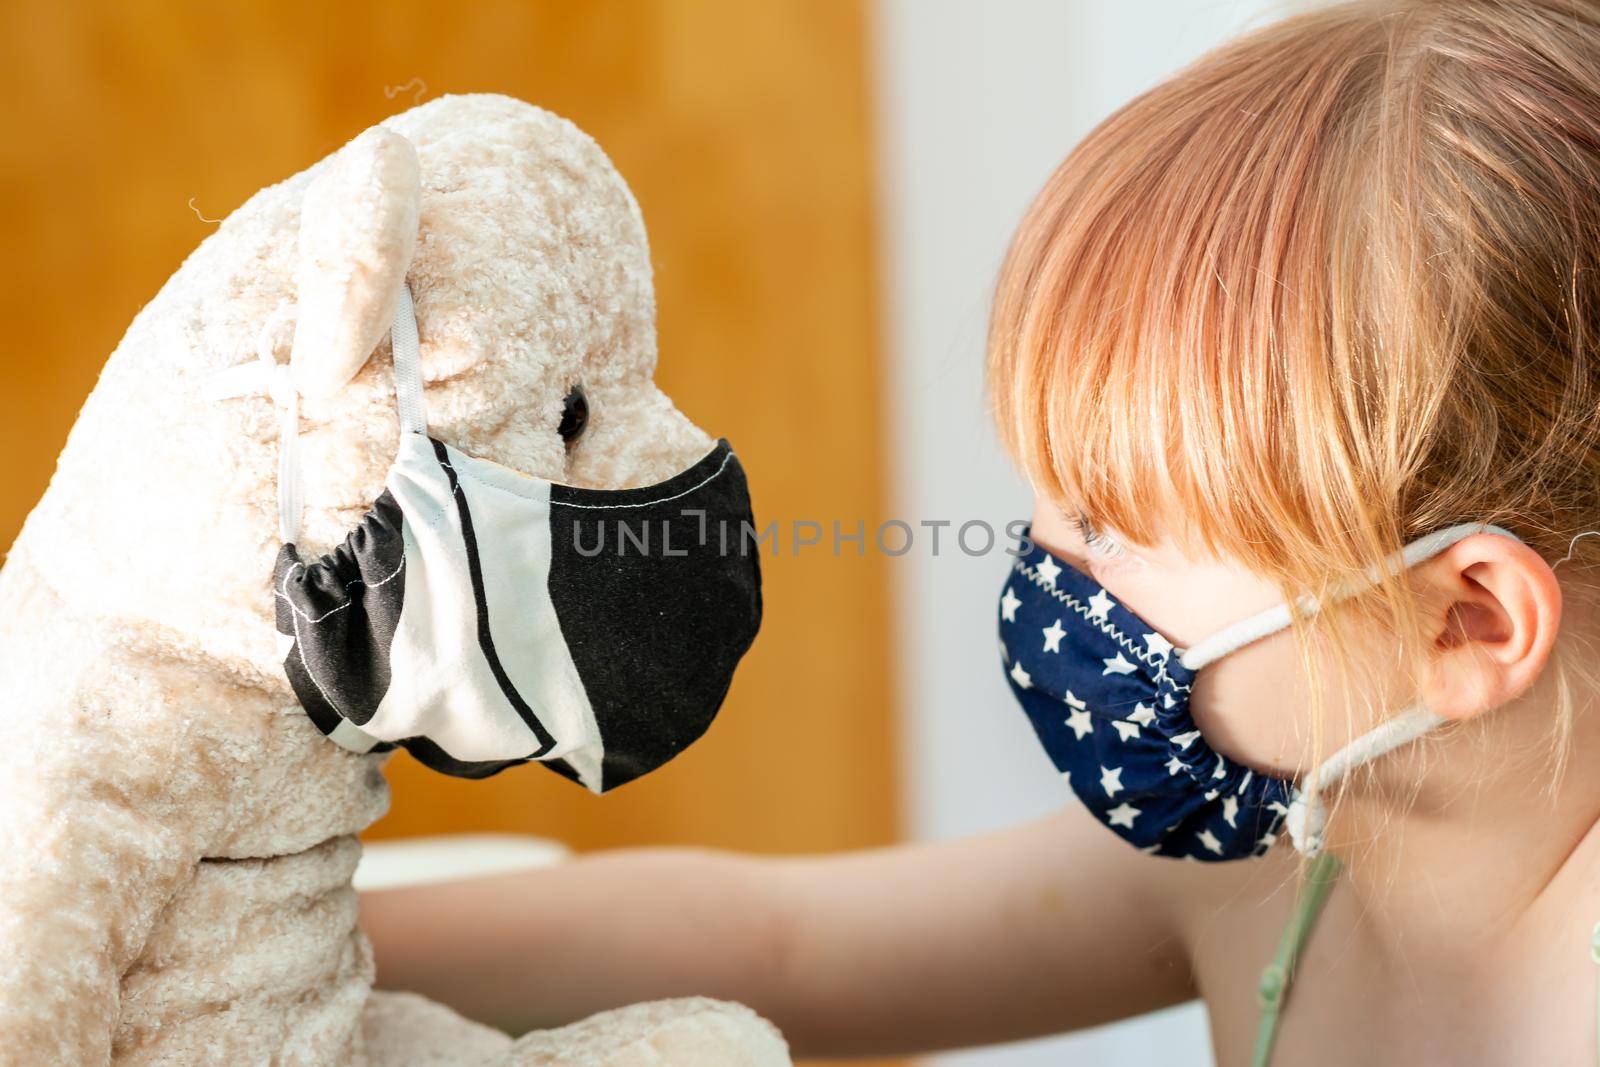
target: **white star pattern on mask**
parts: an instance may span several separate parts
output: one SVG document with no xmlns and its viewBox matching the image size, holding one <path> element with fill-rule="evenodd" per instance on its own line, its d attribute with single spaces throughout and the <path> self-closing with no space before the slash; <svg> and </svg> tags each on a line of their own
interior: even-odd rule
<svg viewBox="0 0 1600 1067">
<path fill-rule="evenodd" d="M 1237 828 L 1236 821 L 1239 808 L 1238 800 L 1235 797 L 1231 796 L 1223 799 L 1223 817 L 1230 827 Z"/>
<path fill-rule="evenodd" d="M 1104 664 L 1103 676 L 1115 674 L 1132 674 L 1136 667 L 1119 652 L 1115 657 L 1102 660 Z"/>
<path fill-rule="evenodd" d="M 1161 843 L 1140 849 L 1187 859 L 1217 860 L 1267 849 L 1280 836 L 1255 825 L 1258 809 L 1283 789 L 1277 781 L 1265 778 L 1257 790 L 1252 773 L 1216 752 L 1187 714 L 1193 669 L 1175 667 L 1184 649 L 1125 611 L 1110 618 L 1120 603 L 1107 589 L 1041 552 L 1013 569 L 1029 584 L 1005 584 L 1000 598 L 1002 667 L 1066 785 L 1087 797 L 1102 823 L 1139 843 L 1159 836 Z M 1165 795 L 1188 792 L 1183 813 L 1170 809 Z M 1075 680 L 1086 699 L 1061 684 Z M 1160 784 L 1156 765 L 1165 766 L 1169 780 Z M 1029 651 L 1027 630 L 1041 643 Z M 1105 636 L 1105 640 L 1083 629 L 1085 622 Z M 1092 665 L 1098 659 L 1103 667 L 1097 681 Z M 1285 804 L 1269 804 L 1282 817 Z M 1093 781 L 1100 785 L 1100 797 L 1093 797 Z M 1099 730 L 1103 724 L 1114 730 L 1109 737 Z M 1158 828 L 1177 819 L 1163 834 Z M 1135 806 L 1135 796 L 1150 809 Z"/>
<path fill-rule="evenodd" d="M 1108 825 L 1113 827 L 1120 826 L 1132 829 L 1134 820 L 1141 813 L 1140 810 L 1124 802 L 1117 807 L 1107 812 Z"/>
<path fill-rule="evenodd" d="M 1051 626 L 1042 630 L 1044 641 L 1043 652 L 1060 652 L 1060 643 L 1066 632 L 1062 625 L 1061 621 L 1058 619 L 1053 622 Z"/>
<path fill-rule="evenodd" d="M 1024 689 L 1031 688 L 1032 682 L 1031 677 L 1019 661 L 1014 663 L 1009 675 L 1017 685 Z"/>
</svg>

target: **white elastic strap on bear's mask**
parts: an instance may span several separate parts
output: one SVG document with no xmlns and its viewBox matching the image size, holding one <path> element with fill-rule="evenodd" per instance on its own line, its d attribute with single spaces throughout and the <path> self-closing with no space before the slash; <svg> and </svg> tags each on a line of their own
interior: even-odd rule
<svg viewBox="0 0 1600 1067">
<path fill-rule="evenodd" d="M 283 544 L 295 543 L 300 536 L 304 506 L 298 427 L 298 392 L 294 384 L 290 365 L 276 362 L 276 335 L 289 314 L 282 310 L 270 318 L 257 337 L 255 360 L 214 373 L 204 381 L 203 392 L 210 401 L 265 394 L 271 396 L 279 417 L 278 491 L 279 535 Z M 408 285 L 401 283 L 391 334 L 397 404 L 401 433 L 427 433 L 420 367 L 420 347 L 413 302 Z"/>
<path fill-rule="evenodd" d="M 391 345 L 399 424 L 402 433 L 426 434 L 426 418 L 420 362 L 419 340 L 413 301 L 408 285 L 402 282 L 391 328 Z"/>
<path fill-rule="evenodd" d="M 1399 573 L 1431 558 L 1465 538 L 1486 532 L 1518 540 L 1515 535 L 1500 527 L 1482 523 L 1469 523 L 1438 530 L 1413 541 L 1378 565 L 1368 569 L 1362 577 L 1342 584 L 1323 599 L 1308 595 L 1268 609 L 1223 628 L 1181 653 L 1178 661 L 1194 672 L 1245 646 L 1288 628 L 1296 614 L 1310 618 L 1326 607 L 1356 595 L 1378 583 L 1385 573 Z M 1432 731 L 1446 721 L 1419 703 L 1354 740 L 1317 768 L 1311 789 L 1297 788 L 1285 820 L 1295 848 L 1303 854 L 1313 857 L 1321 853 L 1326 812 L 1322 796 L 1352 770 Z"/>
<path fill-rule="evenodd" d="M 283 543 L 294 543 L 300 535 L 303 506 L 303 492 L 298 442 L 298 393 L 293 381 L 290 366 L 276 361 L 276 335 L 288 313 L 281 311 L 269 319 L 257 338 L 255 360 L 227 368 L 208 377 L 203 384 L 204 394 L 210 401 L 265 394 L 270 396 L 278 413 L 279 445 L 277 478 L 279 523 L 279 536 Z"/>
</svg>

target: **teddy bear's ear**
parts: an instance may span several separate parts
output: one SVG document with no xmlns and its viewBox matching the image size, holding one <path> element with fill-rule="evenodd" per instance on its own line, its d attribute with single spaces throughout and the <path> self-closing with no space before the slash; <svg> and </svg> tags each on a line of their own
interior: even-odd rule
<svg viewBox="0 0 1600 1067">
<path fill-rule="evenodd" d="M 301 210 L 296 273 L 297 315 L 291 364 L 297 392 L 311 399 L 330 397 L 351 380 L 389 329 L 399 292 L 417 241 L 420 205 L 420 176 L 417 152 L 408 139 L 382 127 L 372 127 L 345 146 L 307 189 Z"/>
</svg>

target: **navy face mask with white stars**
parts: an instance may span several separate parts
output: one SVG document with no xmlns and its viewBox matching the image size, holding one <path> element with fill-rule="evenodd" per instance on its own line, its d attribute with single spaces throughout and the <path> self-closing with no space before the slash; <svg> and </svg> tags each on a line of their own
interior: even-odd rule
<svg viewBox="0 0 1600 1067">
<path fill-rule="evenodd" d="M 1321 793 L 1347 771 L 1439 725 L 1443 721 L 1419 704 L 1356 740 L 1318 769 L 1319 786 L 1310 798 L 1297 794 L 1291 781 L 1255 772 L 1209 747 L 1190 712 L 1190 696 L 1197 670 L 1234 650 L 1290 626 L 1292 611 L 1313 615 L 1323 604 L 1307 596 L 1237 622 L 1186 650 L 1178 648 L 1113 597 L 1095 580 L 1031 541 L 1025 531 L 1000 601 L 1000 640 L 1009 683 L 1049 757 L 1082 802 L 1104 825 L 1147 853 L 1207 861 L 1241 859 L 1261 854 L 1272 844 L 1286 815 L 1297 848 L 1312 855 L 1321 850 Z M 1412 567 L 1466 536 L 1482 532 L 1514 536 L 1490 525 L 1468 524 L 1436 532 L 1409 544 L 1388 565 Z M 1332 603 L 1370 586 L 1376 575 L 1337 590 L 1323 603 Z"/>
</svg>

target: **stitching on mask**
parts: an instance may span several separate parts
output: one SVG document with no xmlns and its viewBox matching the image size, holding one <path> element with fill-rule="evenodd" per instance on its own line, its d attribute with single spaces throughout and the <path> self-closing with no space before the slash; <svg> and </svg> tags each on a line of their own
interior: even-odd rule
<svg viewBox="0 0 1600 1067">
<path fill-rule="evenodd" d="M 295 633 L 295 650 L 300 659 L 307 676 L 312 682 L 329 706 L 341 720 L 348 720 L 348 716 L 340 710 L 316 677 L 304 653 L 304 645 L 299 634 L 299 624 L 294 617 L 301 613 L 297 611 L 291 617 L 291 623 Z M 294 608 L 293 602 L 289 602 L 292 610 Z M 298 563 L 294 566 L 304 567 Z M 289 573 L 293 574 L 293 567 Z"/>
<path fill-rule="evenodd" d="M 351 606 L 351 600 L 316 618 L 312 618 L 300 609 L 284 591 L 290 578 L 294 575 L 296 568 L 307 569 L 303 561 L 297 561 L 285 575 L 283 582 L 273 590 L 275 597 L 282 599 L 289 605 L 294 614 L 314 625 Z M 420 509 L 421 513 L 415 516 L 408 515 L 402 506 L 401 510 L 404 518 L 417 520 L 426 519 L 426 526 L 430 529 L 437 529 L 449 513 L 450 505 Z M 406 568 L 407 558 L 403 551 L 401 561 L 390 574 L 375 582 L 369 584 L 362 579 L 353 579 L 343 584 L 342 591 L 346 594 L 357 584 L 365 585 L 370 589 L 379 588 L 400 575 Z M 488 488 L 510 493 L 501 487 L 473 478 L 475 482 Z"/>
<path fill-rule="evenodd" d="M 296 641 L 296 652 L 308 677 L 329 706 L 342 721 L 348 721 L 348 717 L 337 705 L 332 699 L 316 677 L 304 654 L 304 647 L 301 643 L 297 632 Z M 298 631 L 298 623 L 295 627 Z"/>
<path fill-rule="evenodd" d="M 1258 777 L 1247 768 L 1239 775 L 1240 768 L 1210 747 L 1196 729 L 1188 747 L 1180 743 L 1177 735 L 1163 733 L 1168 749 L 1186 775 L 1198 785 L 1238 797 L 1244 796 L 1253 782 L 1259 782 L 1261 791 L 1281 790 L 1281 784 L 1269 777 Z M 1157 684 L 1176 693 L 1188 693 L 1193 686 L 1178 683 L 1167 671 L 1167 658 L 1181 654 L 1176 648 L 1166 657 L 1158 657 L 1144 651 L 1124 632 L 1107 618 L 1092 618 L 1087 603 L 1047 583 L 1034 567 L 1020 561 L 1014 562 L 1013 568 L 1053 598 L 1079 615 L 1137 660 L 1158 670 Z M 1281 825 L 1285 810 L 1280 802 L 1275 801 L 1265 806 L 1275 814 L 1251 849 L 1251 855 L 1261 855 L 1271 843 L 1268 839 Z M 1213 779 L 1214 766 L 1226 768 L 1224 779 Z M 1156 710 L 1158 717 L 1164 715 L 1166 710 L 1158 704 Z"/>
<path fill-rule="evenodd" d="M 297 605 L 284 592 L 287 582 L 294 574 L 296 568 L 305 569 L 305 563 L 297 561 L 285 575 L 283 582 L 274 590 L 275 596 L 284 600 L 290 607 L 294 614 L 306 620 L 308 624 L 314 625 L 351 606 L 353 601 L 347 599 L 345 603 L 314 619 L 299 609 Z M 344 585 L 342 591 L 347 594 L 354 585 L 359 584 L 365 585 L 370 589 L 379 588 L 398 576 L 405 568 L 406 560 L 403 554 L 400 563 L 391 574 L 376 582 L 369 584 L 361 579 L 354 579 Z"/>
<path fill-rule="evenodd" d="M 1141 662 L 1158 670 L 1157 681 L 1170 681 L 1176 690 L 1187 691 L 1190 687 L 1178 685 L 1167 676 L 1167 662 L 1170 655 L 1158 657 L 1144 650 L 1106 617 L 1095 617 L 1089 607 L 1083 601 L 1048 584 L 1033 566 L 1017 561 L 1013 567 L 1043 591 L 1081 616 L 1102 633 L 1111 638 L 1128 653 Z"/>
<path fill-rule="evenodd" d="M 581 504 L 551 499 L 546 502 L 552 507 L 557 506 L 582 509 L 605 510 L 648 507 L 667 502 L 692 494 L 719 477 L 723 472 L 734 455 L 729 451 L 718 468 L 700 482 L 676 494 L 649 501 L 617 504 Z M 450 469 L 459 478 L 466 478 L 484 487 L 524 499 L 528 497 L 505 487 L 475 476 L 470 472 L 442 462 L 440 466 Z"/>
<path fill-rule="evenodd" d="M 671 501 L 694 493 L 720 476 L 734 455 L 731 451 L 724 455 L 723 461 L 715 471 L 695 485 L 676 494 L 654 500 L 636 503 L 587 505 L 563 501 L 551 500 L 551 506 L 560 506 L 574 508 L 604 510 L 647 507 Z"/>
</svg>

